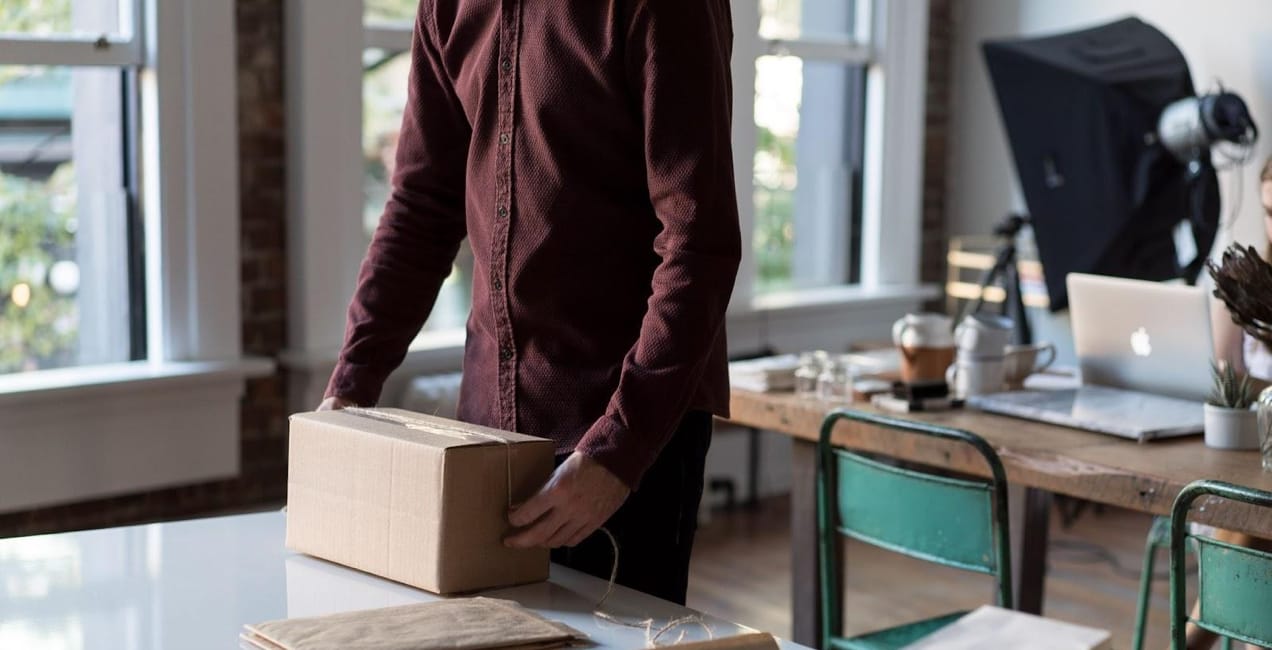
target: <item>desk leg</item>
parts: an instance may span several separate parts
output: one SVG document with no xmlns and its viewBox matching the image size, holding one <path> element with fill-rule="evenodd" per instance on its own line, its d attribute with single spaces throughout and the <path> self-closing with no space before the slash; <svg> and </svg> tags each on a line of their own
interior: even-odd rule
<svg viewBox="0 0 1272 650">
<path fill-rule="evenodd" d="M 1041 615 L 1043 607 L 1050 514 L 1053 499 L 1051 493 L 1038 488 L 1017 488 L 1013 486 L 1010 490 L 1009 518 L 1011 527 L 1014 594 L 1019 611 Z"/>
<path fill-rule="evenodd" d="M 815 481 L 817 458 L 817 444 L 795 438 L 792 451 L 793 462 L 791 504 L 792 640 L 799 644 L 815 648 L 821 647 L 821 594 L 817 559 L 818 555 Z"/>
</svg>

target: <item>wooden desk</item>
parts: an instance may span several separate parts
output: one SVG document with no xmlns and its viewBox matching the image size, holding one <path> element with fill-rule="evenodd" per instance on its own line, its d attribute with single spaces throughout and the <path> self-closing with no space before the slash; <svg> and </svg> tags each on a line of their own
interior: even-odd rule
<svg viewBox="0 0 1272 650">
<path fill-rule="evenodd" d="M 1013 493 L 1013 556 L 1016 596 L 1022 610 L 1041 613 L 1051 495 L 1057 493 L 1159 515 L 1167 515 L 1180 488 L 1197 479 L 1215 478 L 1272 492 L 1272 473 L 1262 472 L 1258 452 L 1220 451 L 1206 448 L 1198 437 L 1140 444 L 1121 438 L 966 410 L 905 416 L 919 420 L 967 430 L 983 436 L 1001 456 L 1010 484 L 1024 487 L 1023 499 Z M 831 405 L 786 394 L 762 394 L 734 389 L 731 400 L 731 423 L 788 434 L 793 437 L 792 538 L 793 641 L 804 645 L 820 647 L 820 594 L 816 560 L 816 511 L 814 485 L 817 440 L 821 423 Z M 989 470 L 973 450 L 963 445 L 905 434 L 855 422 L 840 421 L 833 435 L 837 445 L 986 477 Z M 1204 502 L 1193 512 L 1196 520 L 1257 535 L 1272 536 L 1272 512 L 1226 502 Z M 854 408 L 873 410 L 869 405 L 856 404 Z"/>
</svg>

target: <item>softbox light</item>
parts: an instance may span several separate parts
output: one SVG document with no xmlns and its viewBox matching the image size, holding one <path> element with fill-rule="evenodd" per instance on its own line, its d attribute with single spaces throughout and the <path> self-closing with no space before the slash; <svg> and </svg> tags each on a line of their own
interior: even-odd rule
<svg viewBox="0 0 1272 650">
<path fill-rule="evenodd" d="M 1206 152 L 1206 167 L 1190 183 L 1188 169 L 1158 142 L 1154 136 L 1162 110 L 1176 100 L 1195 95 L 1187 63 L 1179 50 L 1162 32 L 1134 17 L 1090 29 L 1043 38 L 990 41 L 983 47 L 1034 231 L 1053 312 L 1067 307 L 1066 274 L 1082 272 L 1160 281 L 1185 275 L 1173 238 L 1177 224 L 1191 216 L 1198 257 L 1204 257 L 1212 246 L 1218 219 L 1217 181 Z"/>
</svg>

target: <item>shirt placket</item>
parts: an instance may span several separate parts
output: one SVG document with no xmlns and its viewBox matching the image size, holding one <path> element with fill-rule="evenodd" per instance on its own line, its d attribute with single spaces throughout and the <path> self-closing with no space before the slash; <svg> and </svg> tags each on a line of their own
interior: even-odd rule
<svg viewBox="0 0 1272 650">
<path fill-rule="evenodd" d="M 511 226 L 515 210 L 512 192 L 515 101 L 518 64 L 520 0 L 502 0 L 499 27 L 497 103 L 497 165 L 495 181 L 495 225 L 492 238 L 491 291 L 499 346 L 497 375 L 500 428 L 511 431 L 516 429 L 516 388 L 517 352 L 510 315 L 508 286 L 510 281 L 509 258 L 509 242 Z"/>
</svg>

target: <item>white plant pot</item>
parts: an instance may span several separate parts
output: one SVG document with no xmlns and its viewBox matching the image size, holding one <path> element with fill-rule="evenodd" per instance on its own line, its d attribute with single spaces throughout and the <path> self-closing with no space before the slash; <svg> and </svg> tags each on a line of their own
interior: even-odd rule
<svg viewBox="0 0 1272 650">
<path fill-rule="evenodd" d="M 1235 409 L 1219 407 L 1206 403 L 1204 407 L 1204 440 L 1207 447 L 1235 450 L 1251 450 L 1259 448 L 1257 412 L 1249 409 Z"/>
</svg>

